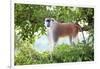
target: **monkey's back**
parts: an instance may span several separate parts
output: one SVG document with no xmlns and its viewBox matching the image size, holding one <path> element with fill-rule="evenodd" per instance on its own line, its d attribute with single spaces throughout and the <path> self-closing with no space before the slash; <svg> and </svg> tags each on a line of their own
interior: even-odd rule
<svg viewBox="0 0 100 69">
<path fill-rule="evenodd" d="M 59 37 L 61 36 L 62 37 L 67 36 L 71 36 L 75 37 L 77 34 L 79 29 L 76 24 L 70 23 L 71 24 L 63 23 L 58 23 L 56 26 L 55 31 Z"/>
</svg>

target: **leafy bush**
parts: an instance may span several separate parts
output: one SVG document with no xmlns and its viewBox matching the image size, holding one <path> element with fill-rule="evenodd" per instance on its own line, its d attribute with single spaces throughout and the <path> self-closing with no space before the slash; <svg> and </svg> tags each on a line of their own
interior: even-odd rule
<svg viewBox="0 0 100 69">
<path fill-rule="evenodd" d="M 35 51 L 29 43 L 28 41 L 20 41 L 20 42 L 17 46 L 16 44 L 15 54 L 15 58 L 14 56 L 15 60 L 15 65 L 20 65 L 33 64 L 40 63 L 36 60 L 40 59 L 39 55 L 41 55 L 36 51 Z"/>
<path fill-rule="evenodd" d="M 81 44 L 81 46 L 77 45 L 78 46 L 72 46 L 66 45 L 62 44 L 64 45 L 57 46 L 52 53 L 51 55 L 49 52 L 46 52 L 40 53 L 36 51 L 30 47 L 26 47 L 20 48 L 20 52 L 17 52 L 15 55 L 15 65 L 20 65 L 35 64 L 42 64 L 55 63 L 59 63 L 70 62 L 74 62 L 89 61 L 93 61 L 94 59 L 94 50 L 93 46 L 85 46 Z"/>
<path fill-rule="evenodd" d="M 94 59 L 94 50 L 92 46 L 83 46 L 85 45 L 81 46 L 70 46 L 66 45 L 68 46 L 64 45 L 62 45 L 56 48 L 55 49 L 53 52 L 53 60 L 58 63 L 65 62 L 74 62 L 87 61 L 93 61 Z"/>
</svg>

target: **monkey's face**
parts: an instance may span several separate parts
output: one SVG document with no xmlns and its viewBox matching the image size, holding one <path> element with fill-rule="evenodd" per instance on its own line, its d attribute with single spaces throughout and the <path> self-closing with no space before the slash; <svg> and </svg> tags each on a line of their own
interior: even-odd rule
<svg viewBox="0 0 100 69">
<path fill-rule="evenodd" d="M 50 27 L 52 27 L 55 22 L 54 18 L 45 18 L 45 26 L 49 28 Z"/>
</svg>

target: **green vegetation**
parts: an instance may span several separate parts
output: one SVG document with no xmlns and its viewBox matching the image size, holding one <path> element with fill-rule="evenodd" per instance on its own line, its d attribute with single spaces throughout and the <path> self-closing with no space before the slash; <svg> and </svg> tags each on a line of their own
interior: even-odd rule
<svg viewBox="0 0 100 69">
<path fill-rule="evenodd" d="M 14 47 L 15 51 L 14 56 L 15 60 L 14 61 L 15 65 L 20 65 L 37 64 L 43 64 L 56 63 L 73 62 L 89 61 L 93 61 L 94 59 L 94 26 L 94 9 L 92 8 L 73 7 L 59 6 L 49 6 L 41 5 L 23 4 L 15 4 L 14 15 L 14 36 L 15 34 L 14 39 L 15 37 L 14 44 L 15 45 Z M 83 43 L 78 43 L 77 45 L 73 46 L 66 45 L 62 44 L 62 45 L 56 47 L 52 53 L 46 51 L 42 53 L 39 52 L 34 49 L 33 44 L 34 43 L 36 39 L 38 39 L 41 35 L 46 34 L 45 32 L 44 19 L 47 17 L 52 17 L 59 21 L 68 22 L 75 22 L 81 24 L 83 30 L 88 32 L 89 34 L 89 36 L 87 40 L 86 46 L 85 47 Z M 52 56 L 52 60 L 51 58 Z"/>
<path fill-rule="evenodd" d="M 50 52 L 46 52 L 40 53 L 31 48 L 27 47 L 20 48 L 20 51 L 16 54 L 15 59 L 15 65 L 19 65 L 32 64 L 42 64 L 57 63 L 61 63 L 70 62 L 74 62 L 89 61 L 93 61 L 94 59 L 94 50 L 93 46 L 82 46 L 84 45 L 78 46 L 71 46 L 65 45 L 61 45 L 57 47 L 56 47 L 52 53 L 51 55 Z M 52 56 L 52 60 L 51 58 Z"/>
</svg>

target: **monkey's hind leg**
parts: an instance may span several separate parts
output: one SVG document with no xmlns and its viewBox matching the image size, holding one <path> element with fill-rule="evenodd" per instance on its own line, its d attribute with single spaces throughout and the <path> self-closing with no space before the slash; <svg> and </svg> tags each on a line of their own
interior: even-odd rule
<svg viewBox="0 0 100 69">
<path fill-rule="evenodd" d="M 71 36 L 69 37 L 70 45 L 75 46 L 75 44 L 73 40 L 73 37 Z"/>
</svg>

